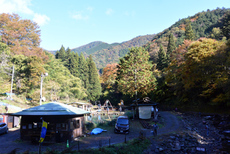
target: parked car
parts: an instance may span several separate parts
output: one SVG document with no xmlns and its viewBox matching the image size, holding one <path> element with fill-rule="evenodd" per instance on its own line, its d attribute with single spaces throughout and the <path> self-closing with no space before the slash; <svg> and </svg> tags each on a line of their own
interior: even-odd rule
<svg viewBox="0 0 230 154">
<path fill-rule="evenodd" d="M 117 133 L 124 133 L 128 134 L 129 132 L 130 127 L 129 126 L 129 120 L 127 116 L 119 116 L 117 119 L 115 126 L 114 132 Z"/>
<path fill-rule="evenodd" d="M 0 124 L 0 134 L 3 134 L 6 133 L 4 134 L 8 133 L 8 127 L 6 123 L 2 122 Z"/>
</svg>

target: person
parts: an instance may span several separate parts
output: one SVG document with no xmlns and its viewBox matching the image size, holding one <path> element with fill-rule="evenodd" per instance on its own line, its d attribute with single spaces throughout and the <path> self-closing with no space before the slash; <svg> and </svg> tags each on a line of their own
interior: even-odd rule
<svg viewBox="0 0 230 154">
<path fill-rule="evenodd" d="M 156 123 L 156 121 L 153 125 L 153 130 L 154 136 L 157 136 L 157 132 L 158 126 Z"/>
<path fill-rule="evenodd" d="M 209 127 L 207 123 L 205 127 L 207 135 L 208 137 L 209 135 Z"/>
<path fill-rule="evenodd" d="M 8 113 L 8 108 L 9 107 L 5 106 L 6 113 Z"/>
</svg>

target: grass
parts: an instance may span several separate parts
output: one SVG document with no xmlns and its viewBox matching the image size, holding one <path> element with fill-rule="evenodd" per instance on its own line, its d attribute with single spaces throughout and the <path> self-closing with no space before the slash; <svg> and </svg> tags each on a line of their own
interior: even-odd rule
<svg viewBox="0 0 230 154">
<path fill-rule="evenodd" d="M 150 144 L 150 140 L 146 139 L 135 139 L 131 140 L 126 143 L 121 143 L 110 146 L 103 147 L 98 149 L 90 149 L 82 150 L 79 152 L 77 153 L 92 154 L 90 153 L 99 154 L 139 154 L 143 152 L 143 150 L 147 149 L 148 148 Z M 74 154 L 74 151 L 73 152 Z"/>
</svg>

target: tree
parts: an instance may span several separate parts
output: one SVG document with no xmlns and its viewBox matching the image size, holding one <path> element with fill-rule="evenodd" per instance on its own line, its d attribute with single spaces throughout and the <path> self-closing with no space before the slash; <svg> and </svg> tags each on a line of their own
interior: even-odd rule
<svg viewBox="0 0 230 154">
<path fill-rule="evenodd" d="M 157 68 L 160 70 L 163 70 L 166 66 L 167 68 L 167 57 L 162 45 L 163 44 L 160 44 L 160 48 L 158 54 L 157 64 Z"/>
<path fill-rule="evenodd" d="M 230 11 L 228 11 L 225 15 L 223 19 L 223 26 L 221 28 L 223 34 L 228 40 L 230 37 Z"/>
<path fill-rule="evenodd" d="M 210 34 L 211 38 L 218 40 L 221 40 L 223 37 L 223 33 L 222 35 L 221 30 L 218 26 L 218 28 L 213 28 L 212 31 L 211 36 Z"/>
<path fill-rule="evenodd" d="M 88 90 L 88 97 L 91 101 L 95 101 L 100 97 L 101 93 L 101 85 L 99 79 L 99 75 L 95 64 L 93 60 L 91 54 L 87 60 L 89 72 L 89 86 L 87 90 Z"/>
<path fill-rule="evenodd" d="M 121 58 L 118 67 L 118 74 L 117 79 L 118 87 L 119 91 L 126 95 L 128 95 L 127 94 L 132 96 L 136 93 L 138 92 L 141 96 L 146 96 L 150 92 L 154 90 L 156 85 L 155 81 L 156 81 L 155 77 L 154 77 L 152 69 L 153 65 L 149 62 L 149 54 L 145 49 L 141 47 L 136 47 L 138 48 L 131 48 L 129 53 L 123 58 Z"/>
<path fill-rule="evenodd" d="M 66 54 L 64 46 L 62 45 L 59 51 L 58 55 L 58 59 L 62 59 L 60 60 L 65 61 L 66 57 Z"/>
<path fill-rule="evenodd" d="M 187 19 L 186 21 L 185 34 L 185 39 L 190 40 L 194 40 L 194 35 L 193 30 L 191 25 L 191 21 Z"/>
<path fill-rule="evenodd" d="M 222 85 L 226 81 L 228 77 L 227 72 L 227 67 L 226 62 L 229 57 L 228 52 L 225 51 L 224 46 L 224 41 L 216 41 L 216 40 L 204 38 L 194 42 L 189 46 L 188 51 L 185 55 L 185 61 L 182 70 L 182 82 L 184 86 L 185 90 L 190 92 L 190 95 L 196 94 L 187 98 L 189 99 L 194 96 L 198 97 L 196 99 L 202 99 L 206 100 L 205 102 L 213 103 L 212 100 L 217 98 L 215 97 L 221 94 L 223 97 L 223 92 Z M 224 100 L 224 97 L 221 98 Z"/>
<path fill-rule="evenodd" d="M 74 55 L 71 55 L 71 50 L 68 48 L 67 48 L 65 53 L 65 57 L 64 62 L 65 60 L 65 65 L 70 71 L 70 66 L 72 62 L 71 61 L 71 56 L 72 56 Z M 74 57 L 72 57 L 72 58 L 73 58 Z"/>
<path fill-rule="evenodd" d="M 10 91 L 10 80 L 11 76 L 9 76 L 13 73 L 11 73 L 12 69 L 10 66 L 10 57 L 11 59 L 10 52 L 10 48 L 5 44 L 1 42 L 0 43 L 0 93 L 4 93 L 5 92 Z"/>
<path fill-rule="evenodd" d="M 78 61 L 79 57 L 77 53 L 76 54 L 72 51 L 70 54 L 69 61 L 69 67 L 70 73 L 76 77 L 80 76 L 78 74 L 78 69 L 79 65 L 78 67 Z"/>
<path fill-rule="evenodd" d="M 64 99 L 68 101 L 70 99 L 76 98 L 77 99 L 84 99 L 88 96 L 86 94 L 86 90 L 83 86 L 83 85 L 82 81 L 79 78 L 72 75 L 71 74 L 69 70 L 62 64 L 64 63 L 60 61 L 62 60 L 56 60 L 52 54 L 49 54 L 49 61 L 45 67 L 46 70 L 49 74 L 44 81 L 44 88 L 42 89 L 46 90 L 46 97 L 51 99 L 52 100 Z"/>
<path fill-rule="evenodd" d="M 79 59 L 79 77 L 83 82 L 83 87 L 86 89 L 88 89 L 89 83 L 89 79 L 88 72 L 89 72 L 87 63 L 83 54 L 84 53 L 81 53 Z"/>
<path fill-rule="evenodd" d="M 40 32 L 39 27 L 36 23 L 29 20 L 23 20 L 16 14 L 8 14 L 2 13 L 4 14 L 0 14 L 0 31 L 1 41 L 9 46 L 13 54 L 22 54 L 26 56 L 35 56 L 40 57 L 43 59 L 47 59 L 47 57 L 40 46 Z"/>
<path fill-rule="evenodd" d="M 109 88 L 113 86 L 115 84 L 117 75 L 117 65 L 119 64 L 115 63 L 112 63 L 114 64 L 107 64 L 105 68 L 104 67 L 102 75 L 101 77 L 103 82 L 107 88 Z"/>
<path fill-rule="evenodd" d="M 173 34 L 171 33 L 170 32 L 169 39 L 167 49 L 167 58 L 170 63 L 170 57 L 172 53 L 176 48 L 176 47 Z"/>
</svg>

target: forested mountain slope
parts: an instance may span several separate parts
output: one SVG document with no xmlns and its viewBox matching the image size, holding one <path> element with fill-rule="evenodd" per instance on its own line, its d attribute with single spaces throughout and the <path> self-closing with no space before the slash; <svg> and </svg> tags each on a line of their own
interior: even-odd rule
<svg viewBox="0 0 230 154">
<path fill-rule="evenodd" d="M 118 59 L 122 57 L 129 51 L 129 48 L 142 46 L 151 40 L 155 36 L 153 35 L 145 35 L 143 36 L 139 36 L 128 41 L 117 44 L 113 44 L 111 45 L 107 48 L 99 50 L 96 52 L 92 53 L 93 58 L 97 66 L 97 68 L 102 68 L 106 66 L 107 64 L 116 63 L 120 60 Z"/>
<path fill-rule="evenodd" d="M 226 12 L 230 10 L 229 9 L 221 8 L 223 9 L 218 8 L 216 9 L 211 11 L 211 10 L 200 12 L 190 17 L 185 18 L 178 21 L 174 24 L 168 28 L 161 32 L 155 35 L 152 40 L 145 45 L 143 46 L 149 51 L 152 61 L 156 62 L 157 57 L 157 53 L 159 49 L 161 43 L 163 47 L 166 52 L 166 50 L 168 43 L 168 39 L 171 32 L 174 36 L 175 41 L 176 45 L 177 46 L 182 44 L 185 38 L 185 32 L 186 22 L 190 20 L 193 31 L 194 35 L 194 40 L 196 40 L 202 37 L 211 38 L 219 40 L 223 37 L 220 32 L 220 28 L 222 25 L 221 20 Z"/>
</svg>

